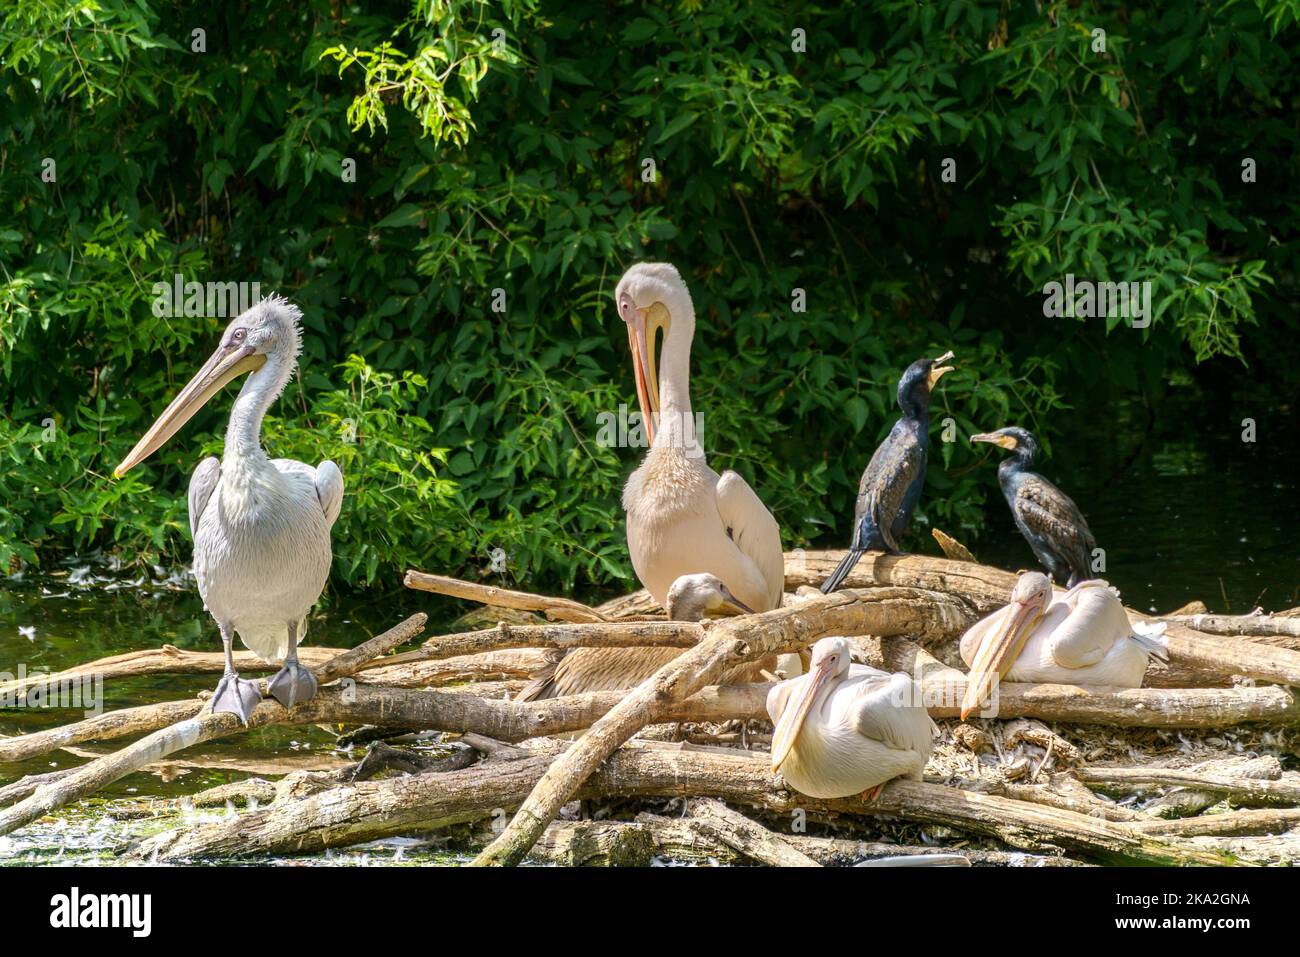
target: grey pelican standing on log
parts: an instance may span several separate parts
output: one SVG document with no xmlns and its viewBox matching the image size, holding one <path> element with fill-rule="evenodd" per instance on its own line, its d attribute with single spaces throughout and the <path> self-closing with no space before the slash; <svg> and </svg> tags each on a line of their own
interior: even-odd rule
<svg viewBox="0 0 1300 957">
<path fill-rule="evenodd" d="M 307 628 L 307 615 L 325 587 L 332 560 L 330 530 L 340 512 L 344 488 L 341 472 L 331 460 L 314 467 L 290 459 L 269 459 L 259 443 L 263 416 L 293 375 L 301 348 L 300 309 L 282 298 L 270 296 L 229 323 L 214 354 L 179 393 L 114 472 L 118 478 L 156 451 L 223 387 L 242 374 L 249 374 L 234 403 L 227 427 L 223 457 L 203 459 L 190 480 L 188 498 L 196 580 L 206 607 L 218 623 L 224 647 L 225 669 L 212 700 L 212 711 L 236 713 L 245 723 L 261 698 L 256 683 L 242 679 L 233 667 L 232 638 L 236 631 L 245 645 L 267 662 L 283 659 L 283 668 L 270 680 L 269 693 L 287 709 L 314 697 L 317 686 L 315 676 L 297 660 L 297 646 Z"/>
</svg>

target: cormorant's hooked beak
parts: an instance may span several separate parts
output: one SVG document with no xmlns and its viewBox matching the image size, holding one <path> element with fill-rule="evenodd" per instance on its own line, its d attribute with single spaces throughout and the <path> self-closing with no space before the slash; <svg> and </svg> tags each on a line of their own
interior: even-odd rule
<svg viewBox="0 0 1300 957">
<path fill-rule="evenodd" d="M 804 721 L 821 691 L 833 676 L 834 666 L 830 658 L 824 658 L 811 673 L 795 680 L 801 682 L 801 687 L 794 692 L 794 698 L 788 703 L 775 728 L 771 748 L 771 768 L 774 773 L 778 771 L 796 742 Z"/>
<path fill-rule="evenodd" d="M 985 701 L 995 686 L 1009 671 L 1019 655 L 1032 629 L 1044 612 L 1037 602 L 1019 600 L 1011 602 L 1001 625 L 985 636 L 970 666 L 966 689 L 961 706 L 960 716 L 963 721 Z"/>
<path fill-rule="evenodd" d="M 954 354 L 951 350 L 943 355 L 935 359 L 928 375 L 928 385 L 930 389 L 933 389 L 943 375 L 954 370 L 953 366 L 941 364 L 954 359 Z"/>
<path fill-rule="evenodd" d="M 671 324 L 671 317 L 666 307 L 661 303 L 657 302 L 646 308 L 634 307 L 633 317 L 627 324 L 639 403 L 648 438 L 652 444 L 659 424 L 660 399 L 654 346 L 657 332 L 662 328 L 666 337 Z"/>
<path fill-rule="evenodd" d="M 752 608 L 735 597 L 733 593 L 723 584 L 720 589 L 723 600 L 721 607 L 723 611 L 733 614 L 753 614 L 754 612 Z"/>
<path fill-rule="evenodd" d="M 1018 446 L 1016 439 L 1012 436 L 995 433 L 983 433 L 972 435 L 970 441 L 973 443 L 987 443 L 996 445 L 1004 449 L 1011 450 L 1015 450 Z"/>
<path fill-rule="evenodd" d="M 218 348 L 194 377 L 188 382 L 114 471 L 114 476 L 118 478 L 143 461 L 166 442 L 216 394 L 227 384 L 239 375 L 259 369 L 266 363 L 266 356 L 255 352 L 249 345 L 236 346 L 224 344 Z"/>
</svg>

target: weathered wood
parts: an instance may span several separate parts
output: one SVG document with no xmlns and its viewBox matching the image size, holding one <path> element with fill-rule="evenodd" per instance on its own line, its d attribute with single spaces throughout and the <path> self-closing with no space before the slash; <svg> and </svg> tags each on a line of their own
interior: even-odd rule
<svg viewBox="0 0 1300 957">
<path fill-rule="evenodd" d="M 577 797 L 712 797 L 778 815 L 792 815 L 799 809 L 830 815 L 886 815 L 984 835 L 1029 852 L 1062 849 L 1105 863 L 1222 864 L 1226 858 L 1212 849 L 1194 848 L 1121 824 L 1033 804 L 921 782 L 896 781 L 886 785 L 878 801 L 867 803 L 856 797 L 834 801 L 812 800 L 783 788 L 767 766 L 766 756 L 658 748 L 625 747 L 609 758 L 580 788 Z M 402 834 L 421 833 L 492 816 L 497 809 L 519 806 L 552 763 L 550 754 L 539 757 L 487 762 L 461 771 L 367 781 L 276 803 L 230 820 L 200 824 L 188 830 L 163 833 L 145 841 L 132 853 L 145 859 L 180 860 L 314 852 Z"/>
<path fill-rule="evenodd" d="M 931 535 L 938 544 L 945 555 L 949 560 L 974 563 L 977 561 L 975 557 L 966 546 L 956 539 L 937 528 L 931 528 Z"/>
<path fill-rule="evenodd" d="M 6 834 L 72 801 L 77 800 L 177 751 L 211 739 L 282 721 L 289 713 L 274 699 L 264 699 L 253 711 L 247 726 L 242 726 L 237 715 L 226 713 L 216 714 L 206 711 L 200 715 L 159 730 L 119 751 L 81 766 L 74 774 L 37 788 L 31 795 L 0 812 L 0 835 Z M 376 637 L 327 661 L 315 674 L 321 685 L 349 676 L 364 662 L 412 639 L 423 629 L 427 616 L 420 612 Z M 266 693 L 265 680 L 259 682 L 259 691 Z"/>
<path fill-rule="evenodd" d="M 536 861 L 571 867 L 594 866 L 617 866 L 640 867 L 649 866 L 658 852 L 650 828 L 642 825 L 602 821 L 554 822 L 548 827 L 530 853 L 530 858 Z"/>
<path fill-rule="evenodd" d="M 1185 615 L 1166 615 L 1157 620 L 1181 624 L 1196 631 L 1224 636 L 1300 638 L 1300 618 L 1268 615 L 1257 612 L 1245 615 L 1223 615 L 1206 613 Z"/>
<path fill-rule="evenodd" d="M 795 848 L 784 839 L 718 801 L 709 798 L 689 802 L 689 810 L 694 828 L 707 834 L 715 840 L 737 851 L 747 858 L 773 866 L 798 867 L 821 867 L 819 863 Z"/>
<path fill-rule="evenodd" d="M 1300 826 L 1300 808 L 1265 808 L 1233 811 L 1173 820 L 1155 820 L 1137 823 L 1133 826 L 1145 834 L 1175 838 L 1184 838 L 1202 836 L 1279 834 Z"/>
<path fill-rule="evenodd" d="M 99 659 L 54 673 L 31 673 L 22 678 L 0 683 L 0 696 L 18 695 L 33 688 L 55 686 L 61 683 L 92 677 L 108 680 L 162 674 L 220 674 L 224 669 L 223 653 L 182 650 L 168 643 L 158 648 L 145 649 Z M 242 673 L 263 673 L 277 671 L 280 665 L 267 663 L 252 652 L 241 651 L 234 654 L 236 668 Z M 304 666 L 315 669 L 339 653 L 338 649 L 304 646 L 298 649 L 300 661 Z"/>
<path fill-rule="evenodd" d="M 1256 779 L 1240 776 L 1217 775 L 1194 771 L 1145 766 L 1132 768 L 1103 767 L 1081 768 L 1074 772 L 1083 783 L 1109 790 L 1131 791 L 1155 787 L 1182 787 L 1216 793 L 1238 804 L 1282 807 L 1300 805 L 1300 781 Z"/>
<path fill-rule="evenodd" d="M 673 818 L 642 812 L 633 822 L 621 825 L 627 827 L 647 826 L 658 856 L 674 860 L 728 864 L 742 863 L 748 860 L 741 853 L 701 832 L 690 818 Z M 917 855 L 952 855 L 953 850 L 941 847 L 905 845 L 791 834 L 782 836 L 790 844 L 823 866 L 840 866 L 858 863 L 864 860 Z M 1035 855 L 1018 852 L 964 848 L 958 852 L 975 865 L 1026 867 L 1066 867 L 1085 866 L 1060 855 Z"/>
<path fill-rule="evenodd" d="M 487 605 L 541 612 L 549 619 L 576 622 L 592 622 L 605 620 L 605 616 L 595 609 L 570 599 L 546 596 L 500 588 L 409 569 L 404 576 L 404 585 L 409 588 L 474 601 Z"/>
<path fill-rule="evenodd" d="M 460 634 L 434 636 L 427 640 L 420 651 L 406 654 L 402 658 L 410 660 L 418 655 L 426 660 L 478 654 L 502 649 L 533 648 L 571 649 L 585 647 L 605 648 L 616 647 L 690 647 L 698 643 L 703 633 L 701 625 L 693 622 L 629 621 L 625 622 L 577 623 L 541 625 L 513 625 L 503 622 L 495 628 Z"/>
<path fill-rule="evenodd" d="M 357 683 L 347 703 L 331 695 L 282 719 L 282 723 L 314 723 L 381 724 L 386 727 L 478 732 L 511 741 L 584 730 L 624 699 L 626 691 L 599 692 L 531 702 L 501 700 L 481 696 L 505 686 L 483 685 L 423 692 L 386 685 Z M 1210 729 L 1250 723 L 1289 725 L 1300 722 L 1300 703 L 1291 690 L 1272 686 L 1213 689 L 1113 689 L 1007 683 L 999 687 L 998 716 L 1002 719 L 1025 717 L 1076 724 L 1177 729 Z M 0 763 L 27 759 L 90 741 L 105 741 L 158 730 L 198 715 L 204 702 L 188 700 L 110 712 L 84 721 L 0 740 Z M 770 684 L 707 686 L 685 701 L 668 705 L 657 722 L 719 722 L 732 719 L 766 720 L 765 697 Z M 925 675 L 922 686 L 926 706 L 935 718 L 957 717 L 965 676 L 950 677 Z M 897 657 L 885 665 L 911 672 Z"/>
<path fill-rule="evenodd" d="M 643 727 L 663 720 L 666 703 L 681 701 L 741 663 L 774 654 L 797 651 L 827 634 L 941 634 L 965 618 L 961 609 L 943 595 L 911 589 L 882 589 L 867 593 L 846 590 L 794 606 L 736 619 L 705 623 L 702 641 L 662 667 L 592 726 L 580 743 L 557 759 L 506 828 L 473 862 L 473 866 L 518 864 L 555 815 L 606 757 Z"/>
</svg>

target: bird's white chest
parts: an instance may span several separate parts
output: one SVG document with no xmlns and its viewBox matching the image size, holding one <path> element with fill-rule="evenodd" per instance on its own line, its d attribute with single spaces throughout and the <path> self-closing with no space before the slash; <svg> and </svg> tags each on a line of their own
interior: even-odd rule
<svg viewBox="0 0 1300 957">
<path fill-rule="evenodd" d="M 269 624 L 301 619 L 318 599 L 327 580 L 332 557 L 328 525 L 311 481 L 300 474 L 239 475 L 228 478 L 224 473 L 200 518 L 194 537 L 194 570 L 204 602 L 215 617 L 237 625 Z"/>
</svg>

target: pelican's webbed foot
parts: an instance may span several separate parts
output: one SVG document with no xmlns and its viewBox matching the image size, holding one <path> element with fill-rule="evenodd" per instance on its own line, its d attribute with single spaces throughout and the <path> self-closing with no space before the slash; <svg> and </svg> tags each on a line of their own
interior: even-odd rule
<svg viewBox="0 0 1300 957">
<path fill-rule="evenodd" d="M 256 682 L 243 679 L 236 673 L 231 672 L 223 675 L 213 695 L 211 711 L 215 713 L 231 713 L 239 716 L 243 724 L 247 725 L 253 711 L 262 699 Z"/>
<path fill-rule="evenodd" d="M 287 709 L 291 710 L 297 704 L 309 701 L 316 696 L 318 685 L 314 674 L 295 659 L 286 660 L 283 667 L 271 680 L 268 687 L 269 694 Z"/>
</svg>

